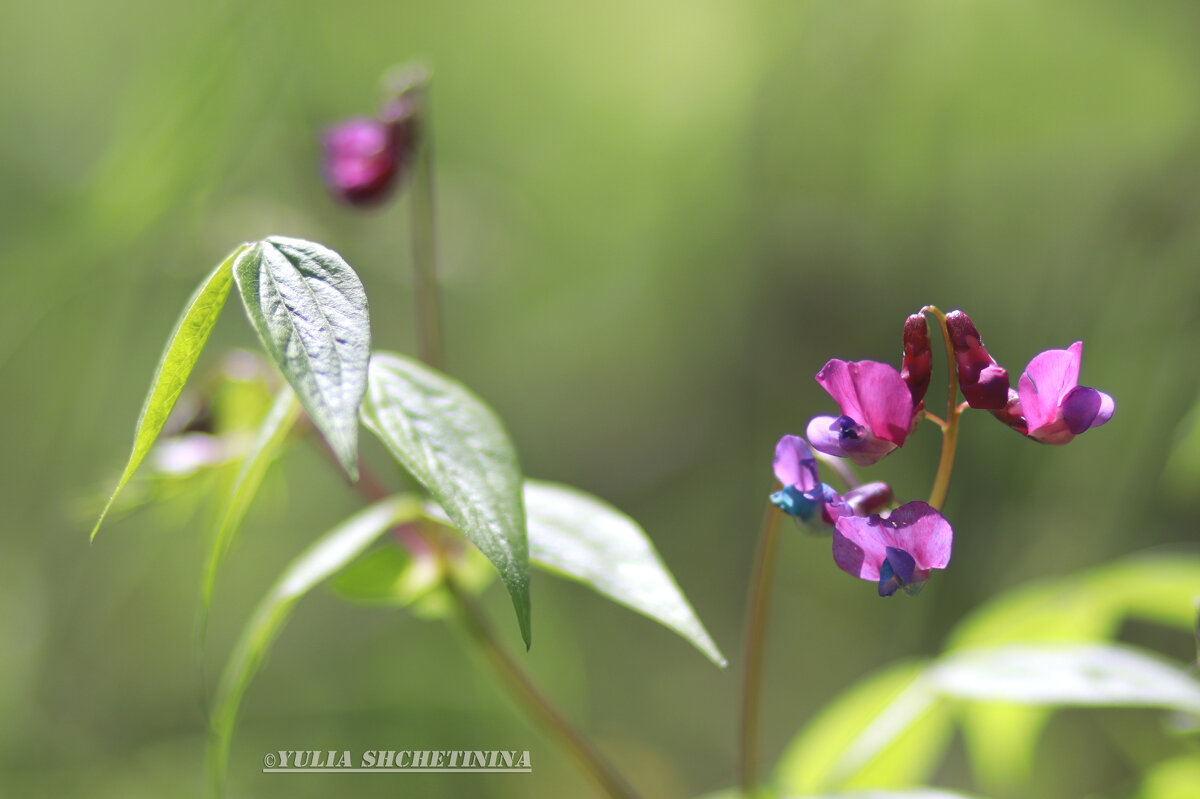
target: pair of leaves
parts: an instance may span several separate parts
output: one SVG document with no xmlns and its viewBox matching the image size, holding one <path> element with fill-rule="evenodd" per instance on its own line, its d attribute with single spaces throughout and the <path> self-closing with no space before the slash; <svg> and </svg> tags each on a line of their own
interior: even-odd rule
<svg viewBox="0 0 1200 799">
<path fill-rule="evenodd" d="M 357 414 L 365 388 L 370 348 L 369 317 L 365 293 L 357 276 L 338 254 L 312 242 L 273 236 L 257 243 L 239 246 L 207 277 L 190 299 L 163 351 L 137 423 L 132 451 L 118 483 L 91 533 L 93 539 L 114 501 L 149 452 L 167 420 L 212 331 L 235 279 L 249 318 L 261 340 L 349 475 L 357 476 Z"/>
<path fill-rule="evenodd" d="M 527 647 L 529 643 L 529 561 L 589 585 L 602 594 L 656 620 L 685 637 L 720 667 L 726 663 L 642 530 L 633 520 L 592 496 L 564 486 L 523 480 L 515 451 L 498 417 L 485 403 L 460 384 L 412 359 L 389 353 L 375 353 L 371 362 L 367 396 L 362 409 L 363 421 L 440 504 L 451 523 L 463 532 L 495 565 L 513 601 Z"/>
</svg>

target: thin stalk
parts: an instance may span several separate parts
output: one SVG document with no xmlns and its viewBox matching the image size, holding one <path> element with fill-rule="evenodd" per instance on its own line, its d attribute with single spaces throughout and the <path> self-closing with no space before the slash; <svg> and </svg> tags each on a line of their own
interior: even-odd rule
<svg viewBox="0 0 1200 799">
<path fill-rule="evenodd" d="M 444 356 L 441 311 L 441 300 L 436 267 L 436 236 L 432 138 L 429 134 L 428 112 L 424 111 L 420 120 L 418 152 L 414 171 L 411 202 L 412 222 L 412 248 L 414 275 L 414 289 L 418 335 L 418 357 L 429 366 L 440 370 L 444 369 Z"/>
<path fill-rule="evenodd" d="M 957 403 L 957 387 L 958 379 L 955 358 L 947 326 L 945 314 L 935 306 L 925 306 L 921 311 L 931 313 L 938 319 L 945 347 L 948 379 L 947 414 L 943 427 L 943 439 L 939 464 L 929 499 L 928 504 L 940 511 L 945 500 L 953 468 L 958 435 L 959 421 L 962 409 Z"/>
<path fill-rule="evenodd" d="M 429 536 L 415 524 L 398 525 L 392 532 L 403 545 L 416 556 L 433 554 L 438 558 L 443 583 L 459 608 L 466 630 L 516 704 L 545 728 L 552 739 L 561 745 L 612 799 L 641 799 L 624 778 L 567 719 L 537 687 L 521 667 L 503 648 L 482 611 L 456 581 L 448 564 L 444 550 L 435 537 Z M 392 494 L 366 462 L 360 458 L 357 490 L 369 503 Z M 321 449 L 337 470 L 341 468 L 335 455 L 322 438 L 313 431 Z"/>
<path fill-rule="evenodd" d="M 481 609 L 456 581 L 450 569 L 443 563 L 443 583 L 455 601 L 466 632 L 516 703 L 546 729 L 552 739 L 559 744 L 596 783 L 611 799 L 638 799 L 638 795 L 618 771 L 554 705 L 539 689 L 521 667 L 504 648 Z"/>
<path fill-rule="evenodd" d="M 759 737 L 758 733 L 763 675 L 766 633 L 775 561 L 778 548 L 778 531 L 781 514 L 775 506 L 769 506 L 764 517 L 758 543 L 755 563 L 749 590 L 747 615 L 740 727 L 740 766 L 743 795 L 748 799 L 754 795 L 758 782 Z"/>
</svg>

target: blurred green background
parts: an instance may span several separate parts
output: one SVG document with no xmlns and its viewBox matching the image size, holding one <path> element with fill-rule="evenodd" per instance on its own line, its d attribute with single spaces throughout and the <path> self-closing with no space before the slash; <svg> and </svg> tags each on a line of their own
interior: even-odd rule
<svg viewBox="0 0 1200 799">
<path fill-rule="evenodd" d="M 1170 477 L 1163 470 L 1197 390 L 1200 343 L 1200 11 L 1194 2 L 668 2 L 244 3 L 16 3 L 4 8 L 0 53 L 0 230 L 4 244 L 0 360 L 0 796 L 201 796 L 204 717 L 192 643 L 205 530 L 195 506 L 176 502 L 111 523 L 89 547 L 90 509 L 124 462 L 138 409 L 165 337 L 193 285 L 238 242 L 276 233 L 315 239 L 341 252 L 365 280 L 377 346 L 413 351 L 406 202 L 366 215 L 334 204 L 319 181 L 319 131 L 335 119 L 374 111 L 382 71 L 419 55 L 431 63 L 449 367 L 504 415 L 529 475 L 574 484 L 608 499 L 641 521 L 733 666 L 722 673 L 671 633 L 578 587 L 537 573 L 530 670 L 650 797 L 686 797 L 734 782 L 736 695 L 744 595 L 776 439 L 833 407 L 811 377 L 829 357 L 899 361 L 902 319 L 925 303 L 968 310 L 993 354 L 1016 376 L 1038 350 L 1086 341 L 1082 380 L 1118 398 L 1115 421 L 1061 449 L 1034 445 L 982 415 L 966 416 L 947 512 L 957 531 L 954 563 L 917 598 L 885 601 L 832 566 L 827 541 L 789 532 L 784 541 L 769 653 L 763 747 L 768 763 L 821 704 L 863 675 L 900 657 L 932 653 L 965 612 L 1007 588 L 1159 545 L 1197 542 L 1195 462 Z M 229 767 L 231 796 L 592 796 L 594 790 L 498 690 L 453 628 L 398 612 L 350 607 L 322 591 L 302 604 L 248 695 Z M 290 557 L 359 503 L 311 447 L 295 446 L 275 468 L 218 585 L 207 668 L 216 671 L 250 609 Z M 261 756 L 274 749 L 530 748 L 533 775 L 261 775 Z M 1029 796 L 1109 795 L 1133 788 L 1132 765 L 1082 710 L 1052 723 Z M 869 473 L 907 498 L 925 497 L 936 464 L 937 432 L 930 425 Z M 255 345 L 241 311 L 230 302 L 201 368 L 226 347 Z M 1188 636 L 1134 628 L 1128 635 L 1182 661 L 1195 656 Z M 511 643 L 519 639 L 506 597 L 494 586 L 484 599 Z M 970 789 L 960 754 L 952 754 L 937 781 Z M 930 407 L 943 401 L 942 364 L 936 361 Z M 1113 725 L 1152 717 L 1126 710 Z"/>
</svg>

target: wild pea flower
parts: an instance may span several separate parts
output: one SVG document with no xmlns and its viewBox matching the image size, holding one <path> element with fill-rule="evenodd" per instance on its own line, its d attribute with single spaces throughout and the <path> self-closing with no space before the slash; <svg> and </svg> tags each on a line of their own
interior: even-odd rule
<svg viewBox="0 0 1200 799">
<path fill-rule="evenodd" d="M 953 534 L 951 526 L 934 508 L 924 502 L 914 501 L 898 507 L 886 516 L 874 515 L 869 517 L 843 516 L 836 519 L 833 537 L 833 554 L 836 565 L 852 576 L 877 582 L 879 596 L 891 596 L 899 587 L 914 594 L 929 576 L 931 569 L 943 569 L 949 564 Z"/>
<path fill-rule="evenodd" d="M 819 507 L 823 523 L 831 525 L 843 515 L 866 515 L 887 505 L 893 496 L 887 483 L 874 482 L 854 487 L 841 496 L 829 485 L 819 480 L 816 461 L 803 438 L 786 434 L 777 444 L 773 471 L 784 488 L 771 496 L 771 501 L 787 514 L 805 521 L 811 520 Z"/>
<path fill-rule="evenodd" d="M 902 445 L 920 418 L 920 401 L 915 401 L 909 386 L 896 369 L 890 365 L 874 361 L 847 362 L 833 358 L 817 373 L 816 380 L 838 404 L 841 412 L 839 417 L 819 416 L 812 419 L 807 426 L 807 438 L 814 448 L 827 454 L 848 458 L 860 466 L 871 465 Z"/>
<path fill-rule="evenodd" d="M 379 118 L 352 118 L 330 128 L 322 139 L 325 151 L 324 174 L 327 185 L 336 196 L 353 205 L 370 205 L 383 201 L 406 178 L 416 143 L 418 100 L 410 91 L 389 101 Z"/>
<path fill-rule="evenodd" d="M 1003 411 L 996 413 L 997 417 L 1028 437 L 1043 443 L 1059 445 L 1068 443 L 1077 435 L 1091 428 L 1103 425 L 1111 418 L 1115 410 L 1115 401 L 1110 395 L 1093 388 L 1078 385 L 1083 343 L 1077 341 L 1067 349 L 1055 349 L 1044 351 L 1033 358 L 1018 381 L 1018 387 Z"/>
<path fill-rule="evenodd" d="M 903 330 L 903 357 L 900 375 L 909 388 L 915 414 L 917 406 L 923 406 L 923 399 L 929 386 L 932 369 L 932 355 L 926 320 L 923 313 L 914 313 L 907 318 Z"/>
</svg>

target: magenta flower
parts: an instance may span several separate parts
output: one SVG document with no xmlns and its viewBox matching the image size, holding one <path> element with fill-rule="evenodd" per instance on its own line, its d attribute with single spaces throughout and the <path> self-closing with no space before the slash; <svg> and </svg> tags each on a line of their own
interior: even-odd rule
<svg viewBox="0 0 1200 799">
<path fill-rule="evenodd" d="M 895 368 L 883 363 L 872 361 L 847 362 L 835 359 L 829 361 L 816 376 L 816 380 L 840 406 L 840 417 L 819 416 L 812 419 L 807 426 L 807 437 L 814 448 L 827 454 L 848 458 L 862 466 L 873 464 L 903 443 L 919 419 L 919 403 L 914 401 L 908 385 Z"/>
<path fill-rule="evenodd" d="M 771 501 L 786 513 L 805 521 L 811 520 L 819 508 L 823 523 L 832 525 L 843 515 L 865 515 L 880 510 L 892 500 L 891 488 L 885 483 L 874 482 L 855 487 L 840 496 L 831 486 L 820 481 L 816 461 L 803 438 L 786 434 L 777 444 L 773 471 L 784 488 L 771 496 Z"/>
<path fill-rule="evenodd" d="M 893 510 L 886 518 L 876 515 L 868 517 L 844 516 L 837 519 L 833 536 L 833 554 L 836 564 L 851 576 L 877 582 L 879 596 L 890 596 L 900 587 L 913 594 L 929 576 L 931 569 L 943 569 L 949 564 L 953 534 L 950 524 L 932 506 L 915 500 Z"/>
<path fill-rule="evenodd" d="M 330 128 L 322 139 L 325 152 L 324 173 L 326 184 L 336 196 L 353 205 L 371 205 L 385 200 L 406 177 L 416 143 L 417 103 L 411 93 L 399 96 L 387 104 L 381 118 L 352 118 Z"/>
<path fill-rule="evenodd" d="M 1078 385 L 1083 342 L 1075 342 L 1067 350 L 1057 349 L 1044 351 L 1033 358 L 1019 380 L 1015 401 L 1006 408 L 1007 422 L 1035 440 L 1049 444 L 1065 444 L 1084 431 L 1105 424 L 1115 412 L 1115 402 L 1110 395 L 1092 388 Z"/>
</svg>

